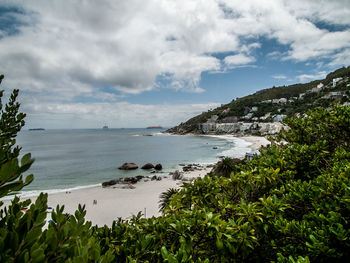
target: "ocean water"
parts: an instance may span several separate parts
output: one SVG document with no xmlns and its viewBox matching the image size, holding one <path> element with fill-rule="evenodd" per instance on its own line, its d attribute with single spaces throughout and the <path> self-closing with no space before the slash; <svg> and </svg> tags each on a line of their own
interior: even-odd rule
<svg viewBox="0 0 350 263">
<path fill-rule="evenodd" d="M 205 164 L 217 162 L 220 156 L 242 157 L 249 149 L 249 143 L 237 138 L 227 137 L 186 135 L 186 136 L 163 134 L 162 130 L 146 129 L 85 129 L 81 130 L 66 130 L 22 131 L 17 138 L 17 144 L 22 147 L 21 154 L 30 153 L 36 159 L 29 172 L 34 174 L 35 179 L 31 184 L 23 189 L 23 194 L 35 194 L 40 191 L 54 192 L 77 188 L 88 187 L 100 184 L 105 181 L 123 177 L 141 175 L 153 175 L 141 169 L 130 171 L 122 171 L 117 168 L 125 162 L 134 162 L 140 167 L 144 164 L 149 162 L 154 164 L 161 163 L 163 167 L 162 173 L 157 175 L 166 176 L 169 172 L 180 168 L 178 164 L 198 163 Z"/>
</svg>

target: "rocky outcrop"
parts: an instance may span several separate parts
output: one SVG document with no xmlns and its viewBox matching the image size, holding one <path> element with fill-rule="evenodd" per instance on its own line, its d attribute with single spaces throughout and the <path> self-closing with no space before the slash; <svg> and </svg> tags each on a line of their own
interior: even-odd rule
<svg viewBox="0 0 350 263">
<path fill-rule="evenodd" d="M 147 170 L 155 168 L 154 167 L 154 165 L 150 163 L 146 163 L 148 164 L 143 165 L 141 169 L 146 169 Z"/>
<path fill-rule="evenodd" d="M 118 168 L 118 169 L 123 170 L 131 170 L 138 169 L 138 166 L 134 163 L 124 163 L 123 165 Z"/>
<path fill-rule="evenodd" d="M 119 179 L 115 179 L 117 180 L 113 180 L 107 181 L 102 183 L 102 187 L 106 187 L 114 185 L 119 183 L 122 181 Z"/>
<path fill-rule="evenodd" d="M 244 135 L 249 134 L 266 135 L 270 135 L 278 133 L 283 129 L 288 128 L 279 122 L 271 123 L 254 122 L 250 123 L 244 122 L 238 122 L 236 123 L 204 123 L 199 125 L 199 129 L 202 133 L 207 134 L 213 133 L 218 134 L 229 134 Z"/>
<path fill-rule="evenodd" d="M 112 186 L 118 184 L 122 184 L 120 185 L 127 184 L 135 184 L 144 178 L 145 178 L 145 176 L 139 175 L 138 176 L 132 177 L 126 177 L 123 179 L 121 178 L 104 182 L 102 183 L 102 187 L 107 187 Z"/>
<path fill-rule="evenodd" d="M 160 164 L 156 164 L 154 167 L 154 169 L 160 171 L 158 170 L 162 170 L 162 165 Z"/>
</svg>

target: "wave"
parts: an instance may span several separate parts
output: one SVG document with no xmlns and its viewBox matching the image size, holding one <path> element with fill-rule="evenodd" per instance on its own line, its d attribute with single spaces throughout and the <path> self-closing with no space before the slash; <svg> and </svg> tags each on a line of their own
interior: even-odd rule
<svg viewBox="0 0 350 263">
<path fill-rule="evenodd" d="M 240 138 L 232 136 L 233 135 L 208 135 L 208 136 L 226 140 L 233 144 L 233 147 L 227 150 L 222 151 L 221 153 L 217 154 L 217 156 L 222 156 L 234 158 L 244 158 L 246 153 L 251 151 L 253 150 L 249 147 L 253 144 L 250 142 L 248 142 Z"/>
<path fill-rule="evenodd" d="M 58 193 L 74 191 L 84 189 L 91 188 L 99 186 L 101 186 L 101 184 L 94 184 L 92 185 L 78 186 L 70 188 L 60 189 L 56 189 L 40 190 L 24 191 L 20 191 L 14 195 L 11 195 L 0 198 L 0 200 L 10 200 L 14 198 L 16 196 L 23 198 L 35 197 L 39 195 L 41 193 L 53 194 Z"/>
</svg>

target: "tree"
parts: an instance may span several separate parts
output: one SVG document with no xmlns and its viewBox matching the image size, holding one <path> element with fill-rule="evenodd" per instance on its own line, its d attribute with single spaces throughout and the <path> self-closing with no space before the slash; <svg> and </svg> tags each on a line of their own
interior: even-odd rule
<svg viewBox="0 0 350 263">
<path fill-rule="evenodd" d="M 49 224 L 46 230 L 44 230 L 47 214 L 47 194 L 41 193 L 32 205 L 30 200 L 21 201 L 16 196 L 8 207 L 2 207 L 4 203 L 0 202 L 0 262 L 112 262 L 114 257 L 111 251 L 107 250 L 101 256 L 101 246 L 99 241 L 95 236 L 95 229 L 91 227 L 91 222 L 86 222 L 84 218 L 86 213 L 85 208 L 79 205 L 77 210 L 74 215 L 68 216 L 64 213 L 64 207 L 57 206 L 56 211 L 52 213 L 53 223 Z M 14 90 L 10 97 L 9 102 L 3 107 L 1 100 L 3 96 L 3 91 L 0 91 L 0 192 L 0 198 L 4 196 L 20 190 L 31 182 L 34 178 L 32 174 L 28 175 L 23 181 L 23 173 L 27 172 L 34 161 L 29 153 L 24 155 L 19 163 L 18 158 L 21 148 L 15 145 L 17 134 L 25 124 L 24 120 L 25 114 L 19 112 L 20 103 L 16 102 L 18 94 L 18 90 Z M 0 84 L 4 76 L 0 75 Z M 22 211 L 26 208 L 26 212 Z"/>
<path fill-rule="evenodd" d="M 23 175 L 30 167 L 34 161 L 29 153 L 23 156 L 20 163 L 18 157 L 21 149 L 19 146 L 15 146 L 17 134 L 25 124 L 24 119 L 26 115 L 23 113 L 19 112 L 20 103 L 16 102 L 19 90 L 14 90 L 10 97 L 9 102 L 3 106 L 2 99 L 4 90 L 0 91 L 0 92 L 0 168 L 0 198 L 12 192 L 18 191 L 33 181 L 33 174 L 28 175 L 23 181 Z M 4 77 L 2 74 L 0 77 L 0 84 Z"/>
</svg>

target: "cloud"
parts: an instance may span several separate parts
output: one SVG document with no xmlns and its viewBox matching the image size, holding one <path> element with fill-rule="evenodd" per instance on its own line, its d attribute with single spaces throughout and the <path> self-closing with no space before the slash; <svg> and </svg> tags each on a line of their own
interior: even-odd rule
<svg viewBox="0 0 350 263">
<path fill-rule="evenodd" d="M 282 80 L 287 79 L 287 76 L 283 75 L 275 75 L 271 77 L 275 79 Z"/>
<path fill-rule="evenodd" d="M 260 57 L 277 61 L 310 62 L 329 61 L 325 66 L 334 67 L 350 64 L 350 2 L 346 0 L 330 1 L 321 1 L 253 0 L 248 1 L 232 0 L 174 0 L 134 0 L 124 1 L 102 0 L 97 2 L 91 1 L 75 1 L 65 2 L 58 0 L 48 1 L 44 0 L 26 1 L 14 0 L 1 3 L 9 11 L 5 15 L 6 26 L 0 26 L 0 63 L 1 73 L 6 75 L 6 89 L 20 88 L 28 98 L 40 98 L 40 103 L 68 105 L 84 100 L 102 103 L 116 103 L 127 97 L 156 89 L 170 88 L 180 92 L 201 93 L 205 90 L 199 85 L 203 73 L 225 72 L 229 69 L 257 64 Z M 263 54 L 263 39 L 277 43 L 276 47 L 267 54 Z M 310 75 L 299 76 L 300 80 L 307 80 Z"/>
<path fill-rule="evenodd" d="M 233 68 L 239 66 L 244 66 L 253 62 L 255 62 L 255 58 L 251 56 L 249 56 L 242 54 L 236 54 L 238 55 L 234 55 L 225 57 L 224 61 L 225 65 L 229 68 Z"/>
<path fill-rule="evenodd" d="M 100 128 L 107 123 L 110 128 L 120 128 L 124 127 L 133 128 L 140 128 L 152 125 L 160 125 L 166 127 L 174 126 L 183 121 L 210 109 L 221 105 L 217 103 L 193 104 L 165 104 L 151 105 L 133 104 L 126 102 L 100 102 L 85 104 L 87 103 L 71 103 L 67 104 L 53 103 L 40 103 L 34 99 L 25 103 L 24 111 L 28 113 L 28 118 L 27 127 L 31 128 L 36 127 L 42 127 L 46 125 L 51 128 Z"/>
<path fill-rule="evenodd" d="M 322 72 L 318 72 L 314 74 L 306 74 L 298 75 L 296 78 L 301 82 L 306 82 L 312 80 L 322 79 L 326 77 L 327 73 L 324 71 L 320 71 Z"/>
<path fill-rule="evenodd" d="M 346 1 L 324 2 L 321 8 L 317 1 L 312 1 L 304 7 L 304 0 L 291 3 L 287 1 L 261 1 L 255 0 L 243 2 L 237 0 L 179 1 L 156 0 L 144 1 L 135 0 L 121 1 L 101 0 L 98 4 L 93 2 L 70 2 L 37 0 L 39 1 L 19 1 L 7 2 L 8 7 L 15 6 L 24 11 L 10 14 L 22 23 L 16 23 L 17 34 L 5 37 L 0 40 L 0 64 L 4 73 L 13 78 L 18 76 L 36 84 L 36 89 L 42 90 L 55 83 L 50 90 L 53 96 L 63 95 L 62 86 L 72 83 L 78 88 L 78 94 L 72 91 L 71 100 L 81 92 L 88 96 L 94 96 L 88 87 L 93 87 L 94 92 L 101 92 L 100 87 L 109 87 L 118 92 L 136 94 L 154 89 L 157 76 L 167 73 L 172 76 L 169 84 L 177 90 L 192 92 L 200 92 L 199 81 L 202 73 L 208 71 L 220 71 L 220 61 L 211 54 L 223 52 L 233 52 L 237 55 L 228 56 L 223 60 L 225 66 L 233 67 L 253 63 L 257 59 L 249 52 L 262 46 L 257 40 L 261 37 L 276 39 L 280 44 L 289 45 L 289 50 L 284 59 L 292 59 L 298 61 L 330 56 L 341 49 L 350 47 L 350 32 L 346 30 L 333 32 L 318 28 L 313 22 L 324 21 L 350 26 L 350 22 L 348 17 L 350 6 Z M 340 64 L 345 63 L 338 58 L 335 63 Z"/>
</svg>

